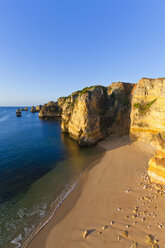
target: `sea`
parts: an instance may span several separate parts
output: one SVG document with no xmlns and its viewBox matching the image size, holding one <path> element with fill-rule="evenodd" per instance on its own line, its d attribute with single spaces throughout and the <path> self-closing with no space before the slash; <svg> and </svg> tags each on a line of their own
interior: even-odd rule
<svg viewBox="0 0 165 248">
<path fill-rule="evenodd" d="M 61 125 L 60 121 L 52 120 L 47 121 L 39 119 L 38 113 L 32 113 L 29 111 L 22 111 L 22 117 L 16 117 L 16 111 L 18 107 L 0 107 L 0 248 L 13 248 L 24 247 L 40 228 L 43 228 L 55 213 L 58 208 L 75 187 L 82 174 L 85 169 L 89 169 L 92 164 L 96 162 L 103 153 L 103 149 L 98 146 L 92 147 L 80 147 L 77 142 L 73 140 L 67 135 L 61 133 Z"/>
</svg>

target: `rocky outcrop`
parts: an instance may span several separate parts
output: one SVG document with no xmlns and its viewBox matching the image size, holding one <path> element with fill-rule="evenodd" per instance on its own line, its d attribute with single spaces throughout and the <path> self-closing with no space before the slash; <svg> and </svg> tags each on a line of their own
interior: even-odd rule
<svg viewBox="0 0 165 248">
<path fill-rule="evenodd" d="M 16 111 L 16 115 L 17 117 L 21 117 L 22 115 L 20 110 L 19 107 Z"/>
<path fill-rule="evenodd" d="M 43 105 L 39 113 L 39 118 L 42 119 L 59 119 L 61 118 L 61 114 L 62 110 L 60 106 L 59 107 L 58 102 L 55 102 L 52 101 L 48 102 L 49 103 Z"/>
<path fill-rule="evenodd" d="M 164 151 L 159 151 L 149 160 L 149 164 L 148 173 L 150 177 L 151 182 L 159 183 L 161 184 L 165 184 L 165 151 L 163 152 Z"/>
<path fill-rule="evenodd" d="M 130 134 L 131 138 L 143 141 L 148 143 L 155 147 L 158 151 L 153 158 L 150 159 L 148 173 L 150 177 L 151 181 L 157 182 L 161 183 L 165 181 L 164 165 L 165 157 L 165 123 L 164 119 L 165 107 L 165 78 L 151 79 L 144 78 L 139 81 L 133 92 L 132 100 L 131 117 L 131 123 Z"/>
<path fill-rule="evenodd" d="M 133 88 L 133 84 L 119 82 L 115 83 L 108 87 L 98 86 L 94 86 L 85 88 L 81 91 L 74 92 L 74 93 L 66 98 L 63 98 L 62 107 L 62 122 L 61 127 L 63 132 L 68 133 L 74 139 L 78 140 L 80 145 L 92 145 L 101 139 L 105 138 L 108 133 L 121 134 L 128 134 L 129 130 L 130 120 L 130 108 L 131 92 Z"/>
<path fill-rule="evenodd" d="M 42 107 L 42 105 L 37 105 L 36 108 L 36 112 L 40 112 L 40 111 Z"/>
<path fill-rule="evenodd" d="M 36 112 L 36 109 L 33 105 L 31 108 L 31 112 L 34 113 Z"/>
</svg>

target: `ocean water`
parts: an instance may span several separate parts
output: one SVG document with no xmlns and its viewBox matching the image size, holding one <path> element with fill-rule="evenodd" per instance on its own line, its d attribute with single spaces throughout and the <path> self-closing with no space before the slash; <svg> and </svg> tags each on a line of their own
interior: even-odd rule
<svg viewBox="0 0 165 248">
<path fill-rule="evenodd" d="M 97 146 L 93 148 L 82 148 L 74 141 L 67 136 L 62 134 L 59 121 L 46 121 L 38 119 L 38 113 L 22 112 L 22 117 L 18 118 L 15 113 L 17 108 L 13 107 L 0 107 L 0 248 L 12 248 L 22 247 L 25 242 L 33 235 L 38 228 L 45 224 L 59 206 L 75 186 L 77 181 L 84 169 L 89 167 L 104 151 Z"/>
</svg>

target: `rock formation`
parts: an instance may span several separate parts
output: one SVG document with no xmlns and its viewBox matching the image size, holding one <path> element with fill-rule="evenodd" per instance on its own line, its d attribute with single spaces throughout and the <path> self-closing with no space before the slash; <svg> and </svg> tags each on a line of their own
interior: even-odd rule
<svg viewBox="0 0 165 248">
<path fill-rule="evenodd" d="M 95 86 L 87 87 L 80 91 L 76 91 L 67 97 L 60 97 L 57 102 L 50 102 L 44 105 L 40 111 L 39 118 L 45 119 L 49 119 L 53 118 L 57 119 L 61 118 L 61 126 L 62 132 L 67 133 L 74 139 L 78 141 L 80 145 L 93 145 L 101 139 L 105 138 L 106 134 L 113 134 L 124 135 L 129 133 L 130 119 L 131 94 L 134 84 L 119 82 L 117 83 L 112 83 L 109 87 L 105 87 L 97 85 Z"/>
<path fill-rule="evenodd" d="M 165 183 L 165 150 L 165 123 L 164 119 L 165 107 L 165 78 L 151 79 L 144 78 L 139 81 L 137 85 L 134 89 L 132 98 L 131 119 L 131 123 L 130 134 L 131 138 L 143 141 L 148 143 L 155 147 L 158 151 L 153 158 L 150 159 L 148 173 L 152 181 L 156 182 Z"/>
<path fill-rule="evenodd" d="M 149 160 L 149 164 L 148 173 L 150 177 L 150 180 L 153 182 L 158 183 L 165 184 L 165 152 L 159 150 L 155 153 L 154 157 L 153 157 Z"/>
<path fill-rule="evenodd" d="M 22 115 L 20 109 L 18 108 L 16 112 L 16 116 L 19 117 L 23 116 Z"/>
<path fill-rule="evenodd" d="M 31 112 L 34 113 L 36 112 L 36 109 L 33 105 L 31 108 Z"/>
<path fill-rule="evenodd" d="M 36 108 L 36 112 L 40 112 L 40 111 L 42 107 L 42 105 L 37 105 Z"/>
<path fill-rule="evenodd" d="M 61 127 L 63 132 L 68 133 L 74 139 L 78 140 L 80 145 L 92 145 L 101 139 L 105 138 L 108 133 L 121 134 L 128 134 L 129 130 L 130 118 L 130 106 L 131 92 L 134 85 L 133 84 L 118 82 L 119 83 L 114 83 L 108 87 L 98 86 L 93 86 L 85 88 L 81 91 L 74 92 L 74 93 L 66 98 L 63 98 L 62 107 L 62 122 Z"/>
<path fill-rule="evenodd" d="M 165 183 L 165 123 L 164 119 L 165 107 L 165 78 L 151 79 L 147 78 L 143 78 L 137 84 L 123 83 L 124 82 L 113 83 L 107 87 L 100 86 L 98 85 L 85 88 L 81 91 L 77 91 L 66 97 L 59 98 L 57 102 L 50 102 L 44 105 L 40 111 L 39 116 L 40 118 L 47 119 L 53 118 L 57 119 L 61 118 L 61 126 L 62 132 L 67 133 L 74 139 L 78 141 L 80 145 L 92 145 L 104 138 L 108 134 L 126 135 L 130 134 L 131 139 L 141 140 L 150 144 L 158 151 L 153 158 L 150 159 L 148 173 L 152 181 L 163 183 Z"/>
<path fill-rule="evenodd" d="M 28 111 L 28 109 L 29 108 L 25 107 L 25 111 Z"/>
<path fill-rule="evenodd" d="M 60 119 L 61 117 L 61 112 L 62 110 L 58 103 L 59 102 L 55 102 L 52 101 L 48 102 L 49 103 L 43 105 L 39 113 L 39 118 L 42 119 L 47 119 L 45 120 L 52 119 Z"/>
</svg>

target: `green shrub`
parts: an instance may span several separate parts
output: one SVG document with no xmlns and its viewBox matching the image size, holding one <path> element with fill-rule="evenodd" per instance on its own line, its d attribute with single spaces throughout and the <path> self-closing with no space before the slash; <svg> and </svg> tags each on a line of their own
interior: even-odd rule
<svg viewBox="0 0 165 248">
<path fill-rule="evenodd" d="M 138 108 L 140 114 L 146 114 L 146 113 L 155 102 L 157 99 L 158 98 L 155 99 L 150 102 L 141 104 L 139 103 L 135 103 L 133 106 L 136 108 Z"/>
</svg>

